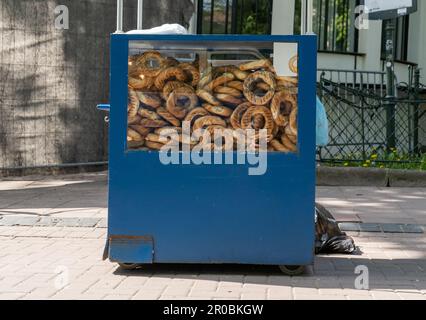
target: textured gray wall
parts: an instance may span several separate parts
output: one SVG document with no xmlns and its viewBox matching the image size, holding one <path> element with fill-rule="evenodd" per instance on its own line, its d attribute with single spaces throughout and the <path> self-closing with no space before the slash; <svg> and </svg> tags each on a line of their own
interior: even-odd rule
<svg viewBox="0 0 426 320">
<path fill-rule="evenodd" d="M 0 168 L 41 166 L 56 164 L 101 161 L 107 159 L 107 130 L 103 119 L 104 115 L 95 108 L 97 103 L 108 101 L 109 34 L 115 30 L 116 8 L 116 0 L 0 0 Z M 164 23 L 176 23 L 187 24 L 192 14 L 192 5 L 190 0 L 144 0 L 144 28 L 160 25 Z M 68 30 L 56 30 L 54 24 L 55 17 L 54 8 L 58 5 L 66 5 L 69 9 L 70 25 Z M 124 27 L 127 31 L 136 27 L 136 0 L 125 0 L 125 11 Z"/>
</svg>

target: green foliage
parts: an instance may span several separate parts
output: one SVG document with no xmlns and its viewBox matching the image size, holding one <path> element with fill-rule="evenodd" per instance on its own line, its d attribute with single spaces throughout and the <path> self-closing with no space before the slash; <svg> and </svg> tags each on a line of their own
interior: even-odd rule
<svg viewBox="0 0 426 320">
<path fill-rule="evenodd" d="M 375 150 L 367 157 L 365 161 L 360 161 L 357 159 L 364 158 L 359 154 L 351 154 L 344 160 L 338 161 L 331 163 L 326 163 L 326 165 L 334 167 L 360 167 L 369 168 L 392 169 L 398 169 L 415 170 L 426 171 L 426 153 L 413 158 L 413 155 L 399 152 L 397 149 L 392 149 L 391 152 L 380 154 Z"/>
</svg>

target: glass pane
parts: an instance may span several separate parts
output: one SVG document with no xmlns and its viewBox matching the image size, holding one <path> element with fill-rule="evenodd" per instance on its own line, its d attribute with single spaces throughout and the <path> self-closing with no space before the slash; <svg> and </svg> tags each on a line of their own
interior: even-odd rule
<svg viewBox="0 0 426 320">
<path fill-rule="evenodd" d="M 127 146 L 129 150 L 150 151 L 167 151 L 188 152 L 192 150 L 215 151 L 245 151 L 297 152 L 298 136 L 297 116 L 298 72 L 297 44 L 293 43 L 245 42 L 182 42 L 171 43 L 164 42 L 131 41 L 129 49 L 128 108 Z"/>
<path fill-rule="evenodd" d="M 325 51 L 352 52 L 356 52 L 356 41 L 357 33 L 355 27 L 355 12 L 356 0 L 314 0 L 313 21 L 313 29 L 318 37 L 318 49 Z M 294 34 L 300 34 L 301 14 L 301 0 L 296 0 Z"/>
<path fill-rule="evenodd" d="M 203 10 L 201 28 L 198 33 L 211 34 L 270 34 L 271 26 L 272 4 L 272 0 L 206 0 L 201 1 Z"/>
</svg>

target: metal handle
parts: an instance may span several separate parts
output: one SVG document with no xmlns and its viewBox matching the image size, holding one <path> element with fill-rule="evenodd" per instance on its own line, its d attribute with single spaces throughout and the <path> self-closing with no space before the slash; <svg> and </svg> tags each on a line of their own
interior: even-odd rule
<svg viewBox="0 0 426 320">
<path fill-rule="evenodd" d="M 138 0 L 137 15 L 137 30 L 142 30 L 143 28 L 143 0 Z"/>
<path fill-rule="evenodd" d="M 117 0 L 117 22 L 116 33 L 123 33 L 123 0 Z"/>
<path fill-rule="evenodd" d="M 123 33 L 123 0 L 117 0 L 117 22 L 116 33 Z M 143 0 L 138 0 L 137 5 L 137 29 L 139 30 L 143 29 Z"/>
</svg>

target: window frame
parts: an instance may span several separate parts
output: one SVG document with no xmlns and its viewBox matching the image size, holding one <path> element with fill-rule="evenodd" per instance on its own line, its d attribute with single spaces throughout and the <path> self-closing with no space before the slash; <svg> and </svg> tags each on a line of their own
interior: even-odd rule
<svg viewBox="0 0 426 320">
<path fill-rule="evenodd" d="M 225 9 L 225 29 L 223 34 L 244 34 L 242 31 L 243 23 L 241 23 L 243 17 L 244 9 L 244 4 L 246 0 L 226 0 Z M 214 10 L 214 5 L 216 0 L 211 0 L 210 15 L 210 26 L 208 32 L 205 30 L 203 30 L 204 10 L 204 0 L 198 0 L 197 13 L 197 34 L 213 34 Z M 272 30 L 272 12 L 273 0 L 264 0 L 267 1 L 269 18 L 267 20 L 267 30 L 265 35 L 270 35 Z M 256 8 L 255 15 L 258 16 L 258 9 L 259 1 L 263 1 L 262 0 L 252 0 L 255 1 Z M 255 22 L 256 24 L 256 34 L 259 34 L 257 28 L 257 18 Z M 231 18 L 230 29 L 229 26 L 229 19 Z"/>
</svg>

